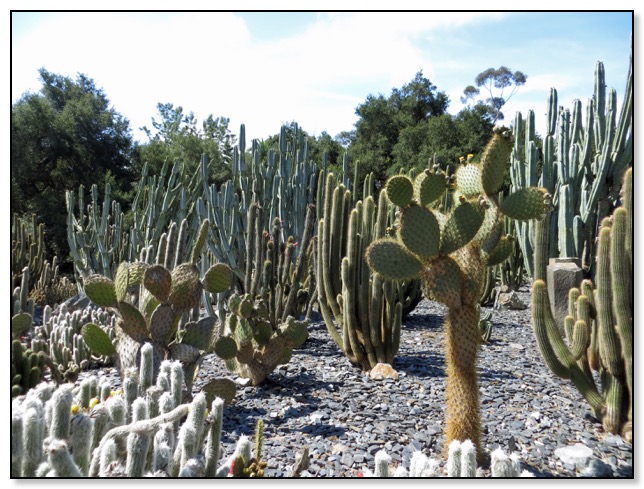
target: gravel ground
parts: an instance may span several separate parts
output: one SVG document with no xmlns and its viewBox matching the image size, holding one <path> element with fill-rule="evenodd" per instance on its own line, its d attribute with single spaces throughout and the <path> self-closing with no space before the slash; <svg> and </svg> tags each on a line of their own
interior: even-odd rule
<svg viewBox="0 0 644 489">
<path fill-rule="evenodd" d="M 240 386 L 235 400 L 225 409 L 223 443 L 228 456 L 240 434 L 252 435 L 257 418 L 263 419 L 265 424 L 264 458 L 268 463 L 266 476 L 288 477 L 297 450 L 308 444 L 310 452 L 310 467 L 304 476 L 323 477 L 354 477 L 365 468 L 373 470 L 374 454 L 384 448 L 392 458 L 392 463 L 407 465 L 414 448 L 444 463 L 441 453 L 443 442 L 445 372 L 442 323 L 446 310 L 441 304 L 424 300 L 403 322 L 400 350 L 393 365 L 400 379 L 372 380 L 349 362 L 332 341 L 322 321 L 314 321 L 310 327 L 310 337 L 300 349 L 296 350 L 290 363 L 274 372 L 261 387 Z M 592 416 L 589 406 L 571 383 L 555 377 L 544 364 L 535 341 L 528 310 L 495 310 L 492 320 L 494 327 L 491 340 L 481 348 L 479 364 L 483 447 L 487 453 L 500 447 L 507 452 L 514 450 L 520 454 L 523 467 L 538 477 L 579 477 L 581 469 L 555 455 L 555 450 L 581 443 L 592 450 L 597 477 L 633 477 L 632 446 L 620 437 L 604 433 L 601 424 Z M 209 375 L 230 376 L 219 359 L 206 357 L 195 386 L 197 390 Z M 519 298 L 529 306 L 529 289 L 525 287 L 518 291 Z"/>
<path fill-rule="evenodd" d="M 393 365 L 400 379 L 373 380 L 350 363 L 333 342 L 320 316 L 310 324 L 310 337 L 301 348 L 295 350 L 289 364 L 279 367 L 260 387 L 249 386 L 226 370 L 222 361 L 211 354 L 205 358 L 194 386 L 194 393 L 211 377 L 229 377 L 240 383 L 235 399 L 224 411 L 222 441 L 225 458 L 231 454 L 240 435 L 253 436 L 257 419 L 261 418 L 266 426 L 263 457 L 269 464 L 264 473 L 269 477 L 289 477 L 297 451 L 309 446 L 310 466 L 302 477 L 355 477 L 364 469 L 374 470 L 374 455 L 383 447 L 392 458 L 392 466 L 408 466 L 412 452 L 417 449 L 439 461 L 439 475 L 445 475 L 445 461 L 442 455 L 446 381 L 442 323 L 447 309 L 441 304 L 424 300 L 403 322 L 400 348 Z M 544 364 L 532 332 L 529 288 L 525 286 L 516 294 L 528 308 L 521 310 L 494 310 L 492 339 L 481 347 L 479 358 L 482 443 L 487 454 L 498 448 L 519 453 L 522 468 L 541 478 L 586 476 L 606 478 L 633 478 L 633 446 L 618 436 L 607 434 L 592 414 L 589 406 L 571 382 L 556 378 Z M 580 443 L 592 451 L 592 472 L 582 472 L 582 468 L 558 456 L 554 451 Z M 121 384 L 114 369 L 104 368 L 101 372 L 112 378 L 115 387 Z M 482 316 L 493 310 L 482 307 Z M 489 476 L 489 468 L 484 468 L 482 475 Z"/>
</svg>

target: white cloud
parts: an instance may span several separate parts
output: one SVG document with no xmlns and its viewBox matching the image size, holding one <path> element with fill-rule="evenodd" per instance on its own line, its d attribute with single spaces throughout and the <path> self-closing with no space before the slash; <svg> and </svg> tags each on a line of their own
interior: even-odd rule
<svg viewBox="0 0 644 489">
<path fill-rule="evenodd" d="M 231 130 L 237 132 L 240 123 L 246 123 L 248 137 L 265 137 L 278 131 L 281 123 L 296 120 L 309 132 L 318 133 L 324 130 L 334 135 L 342 130 L 351 130 L 355 120 L 354 108 L 370 93 L 386 93 L 410 80 L 420 68 L 430 77 L 433 71 L 430 54 L 419 47 L 419 38 L 429 36 L 431 31 L 463 26 L 473 22 L 497 19 L 502 13 L 322 13 L 300 34 L 261 43 L 253 38 L 242 18 L 233 13 L 202 12 L 169 14 L 111 13 L 54 13 L 48 21 L 15 42 L 12 78 L 14 101 L 25 89 L 38 90 L 37 69 L 42 66 L 52 72 L 74 77 L 79 73 L 87 74 L 104 90 L 116 109 L 129 119 L 136 136 L 141 125 L 150 125 L 157 103 L 170 102 L 194 113 L 200 121 L 209 114 L 231 117 Z"/>
</svg>

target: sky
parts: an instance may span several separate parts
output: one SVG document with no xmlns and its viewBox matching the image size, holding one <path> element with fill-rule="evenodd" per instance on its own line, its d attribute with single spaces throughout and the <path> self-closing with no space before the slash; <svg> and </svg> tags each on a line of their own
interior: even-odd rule
<svg viewBox="0 0 644 489">
<path fill-rule="evenodd" d="M 79 72 L 92 78 L 107 96 L 116 111 L 129 120 L 133 136 L 142 143 L 148 141 L 140 127 L 152 127 L 152 117 L 158 118 L 157 103 L 173 103 L 203 121 L 208 115 L 230 117 L 230 130 L 237 135 L 241 123 L 245 124 L 247 140 L 263 139 L 279 132 L 281 124 L 295 121 L 308 133 L 316 136 L 325 131 L 332 136 L 352 130 L 357 119 L 355 110 L 369 95 L 388 94 L 412 80 L 419 71 L 450 98 L 449 113 L 456 114 L 464 105 L 459 101 L 464 88 L 483 70 L 503 66 L 528 74 L 527 83 L 514 94 L 504 108 L 506 126 L 511 123 L 517 110 L 525 116 L 530 108 L 535 112 L 537 132 L 545 132 L 546 103 L 550 87 L 557 88 L 560 106 L 571 107 L 573 99 L 579 98 L 585 106 L 592 93 L 596 61 L 604 62 L 607 86 L 615 88 L 621 102 L 628 68 L 632 26 L 632 12 L 327 12 L 120 12 L 13 12 L 11 16 L 11 97 L 13 104 L 26 92 L 40 91 L 39 68 L 75 79 Z"/>
</svg>

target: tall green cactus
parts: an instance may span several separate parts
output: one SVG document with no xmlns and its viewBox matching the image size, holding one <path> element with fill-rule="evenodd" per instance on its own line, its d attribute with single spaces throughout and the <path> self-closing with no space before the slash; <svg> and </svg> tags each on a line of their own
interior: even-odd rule
<svg viewBox="0 0 644 489">
<path fill-rule="evenodd" d="M 281 127 L 278 150 L 270 149 L 263 160 L 257 140 L 252 142 L 250 163 L 247 165 L 242 137 L 234 155 L 232 165 L 232 179 L 219 187 L 204 184 L 202 194 L 196 203 L 196 213 L 199 220 L 208 219 L 214 224 L 209 233 L 208 248 L 217 261 L 228 264 L 240 281 L 244 281 L 245 269 L 246 244 L 256 236 L 247 234 L 249 209 L 257 203 L 263 210 L 260 229 L 271 229 L 276 218 L 280 223 L 280 241 L 285 242 L 289 236 L 302 237 L 305 230 L 307 205 L 314 202 L 317 185 L 317 165 L 310 160 L 307 143 L 301 131 L 296 127 L 292 135 L 292 140 L 288 140 L 286 128 Z M 201 160 L 202 181 L 206 182 L 207 160 Z M 240 131 L 245 132 L 242 124 Z"/>
<path fill-rule="evenodd" d="M 318 303 L 327 328 L 336 345 L 343 351 L 350 361 L 365 371 L 371 370 L 377 363 L 392 363 L 398 351 L 403 310 L 411 307 L 418 295 L 409 280 L 397 283 L 384 280 L 380 274 L 372 274 L 364 262 L 366 250 L 373 240 L 386 236 L 390 205 L 385 191 L 381 192 L 377 208 L 375 202 L 365 186 L 365 201 L 358 201 L 353 209 L 351 192 L 330 173 L 326 177 L 323 203 L 319 203 L 322 210 L 318 224 L 318 233 L 316 249 L 316 279 L 318 290 Z M 333 272 L 338 270 L 342 271 L 339 275 Z"/>
<path fill-rule="evenodd" d="M 606 94 L 604 63 L 598 62 L 595 69 L 594 95 L 588 101 L 583 118 L 581 100 L 574 100 L 572 110 L 557 107 L 557 90 L 552 88 L 548 97 L 547 129 L 543 144 L 542 173 L 537 173 L 538 161 L 533 111 L 529 111 L 525 123 L 518 112 L 515 121 L 515 142 L 512 154 L 511 184 L 516 189 L 539 184 L 547 189 L 553 196 L 554 211 L 550 218 L 548 257 L 579 257 L 588 277 L 594 277 L 594 238 L 598 224 L 617 206 L 621 177 L 626 167 L 633 163 L 633 72 L 631 55 L 623 102 L 618 117 L 616 92 L 613 88 Z M 533 224 L 518 224 L 517 231 L 528 274 L 533 277 L 532 257 L 535 238 Z M 523 142 L 518 136 L 525 132 Z"/>
<path fill-rule="evenodd" d="M 504 216 L 520 220 L 534 219 L 543 215 L 549 206 L 549 196 L 544 188 L 526 187 L 508 196 L 499 206 L 497 196 L 509 166 L 511 146 L 509 134 L 503 129 L 497 129 L 478 163 L 465 162 L 458 169 L 455 176 L 454 206 L 447 216 L 429 207 L 432 201 L 440 199 L 443 193 L 434 190 L 432 173 L 427 171 L 416 178 L 415 182 L 404 176 L 393 177 L 386 184 L 387 197 L 401 208 L 395 236 L 377 239 L 367 249 L 367 259 L 371 270 L 390 280 L 420 278 L 425 296 L 446 304 L 449 310 L 446 322 L 447 405 L 446 449 L 453 440 L 470 440 L 480 448 L 480 422 L 476 360 L 481 338 L 479 327 L 480 314 L 478 304 L 485 280 L 485 267 L 502 262 L 512 251 L 508 237 L 502 235 Z"/>
<path fill-rule="evenodd" d="M 28 294 L 37 280 L 38 280 L 45 266 L 44 224 L 36 225 L 36 215 L 32 214 L 30 221 L 20 219 L 18 215 L 14 213 L 12 222 L 11 235 L 11 261 L 12 283 L 13 287 L 19 286 L 22 282 L 23 269 L 27 266 L 29 279 L 25 293 Z"/>
<path fill-rule="evenodd" d="M 571 380 L 591 406 L 596 417 L 602 421 L 605 431 L 619 434 L 632 441 L 633 346 L 632 205 L 632 167 L 624 175 L 622 205 L 613 212 L 612 223 L 606 219 L 599 231 L 596 259 L 597 269 L 594 289 L 590 280 L 584 280 L 581 290 L 573 288 L 570 292 L 570 314 L 566 318 L 566 344 L 553 319 L 545 279 L 545 265 L 543 257 L 547 249 L 548 230 L 547 219 L 537 225 L 535 263 L 540 267 L 532 292 L 532 311 L 535 335 L 544 360 L 553 373 L 559 377 Z M 596 385 L 592 370 L 598 370 L 601 388 Z"/>
</svg>

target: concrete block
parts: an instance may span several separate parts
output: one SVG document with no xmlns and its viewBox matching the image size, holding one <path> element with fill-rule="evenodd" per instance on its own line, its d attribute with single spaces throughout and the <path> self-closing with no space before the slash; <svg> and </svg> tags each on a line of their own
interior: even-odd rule
<svg viewBox="0 0 644 489">
<path fill-rule="evenodd" d="M 551 258 L 547 270 L 547 285 L 551 308 L 553 315 L 562 334 L 565 335 L 564 328 L 564 320 L 568 313 L 568 298 L 570 289 L 576 287 L 580 287 L 583 279 L 583 273 L 581 267 L 581 263 L 579 258 Z"/>
</svg>

